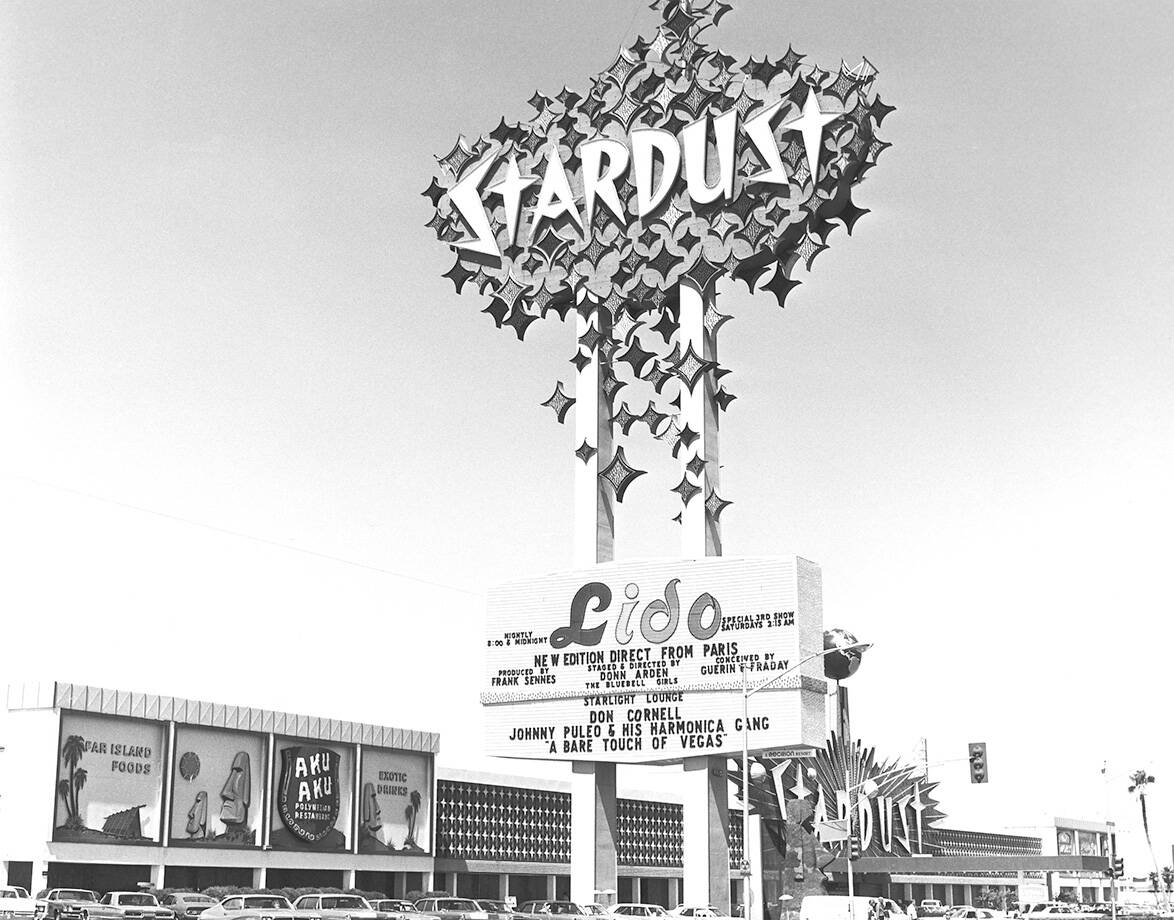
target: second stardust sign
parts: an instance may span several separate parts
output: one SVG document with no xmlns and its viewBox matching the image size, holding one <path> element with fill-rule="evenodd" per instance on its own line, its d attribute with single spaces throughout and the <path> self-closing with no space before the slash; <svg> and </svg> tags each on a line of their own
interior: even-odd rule
<svg viewBox="0 0 1174 920">
<path fill-rule="evenodd" d="M 783 673 L 797 660 L 823 648 L 819 566 L 798 558 L 724 558 L 667 560 L 605 565 L 502 586 L 489 595 L 485 705 L 489 753 L 506 756 L 625 762 L 655 762 L 741 750 L 741 666 L 753 686 Z M 759 714 L 748 721 L 752 747 L 821 743 L 822 722 L 822 669 L 817 661 L 780 681 L 776 692 L 756 705 Z"/>
</svg>

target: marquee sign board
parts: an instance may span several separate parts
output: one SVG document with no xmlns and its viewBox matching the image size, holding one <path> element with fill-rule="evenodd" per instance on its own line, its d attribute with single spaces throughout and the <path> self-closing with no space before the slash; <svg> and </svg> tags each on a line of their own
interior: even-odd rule
<svg viewBox="0 0 1174 920">
<path fill-rule="evenodd" d="M 753 687 L 824 647 L 819 566 L 797 557 L 711 558 L 602 565 L 497 587 L 489 595 L 484 709 L 489 754 L 540 759 L 640 763 L 669 762 L 687 757 L 740 752 L 742 747 L 742 664 Z M 820 744 L 824 734 L 822 664 L 817 658 L 754 698 L 748 723 L 752 749 Z"/>
</svg>

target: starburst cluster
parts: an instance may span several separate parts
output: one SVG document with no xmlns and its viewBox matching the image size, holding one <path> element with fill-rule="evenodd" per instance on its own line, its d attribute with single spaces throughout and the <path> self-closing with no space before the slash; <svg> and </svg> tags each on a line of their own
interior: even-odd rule
<svg viewBox="0 0 1174 920">
<path fill-rule="evenodd" d="M 700 37 L 730 9 L 719 0 L 664 0 L 662 22 L 651 41 L 640 38 L 621 50 L 584 96 L 565 88 L 552 98 L 537 92 L 530 100 L 535 116 L 517 125 L 502 120 L 493 130 L 469 143 L 463 138 L 439 161 L 440 170 L 425 193 L 437 210 L 428 226 L 457 252 L 457 260 L 447 274 L 459 292 L 469 283 L 491 299 L 484 312 L 522 338 L 532 322 L 553 312 L 562 320 L 570 309 L 600 310 L 599 328 L 580 340 L 573 362 L 579 367 L 599 350 L 605 394 L 610 403 L 622 384 L 613 364 L 628 362 L 633 378 L 651 386 L 647 411 L 623 405 L 616 420 L 626 433 L 638 421 L 680 450 L 680 429 L 669 406 L 656 406 L 667 381 L 676 378 L 691 389 L 703 375 L 713 375 L 710 390 L 723 410 L 733 397 L 715 383 L 727 370 L 688 351 L 682 356 L 678 338 L 676 285 L 686 282 L 706 294 L 726 274 L 771 291 L 781 306 L 798 281 L 791 276 L 799 262 L 809 269 L 837 224 L 850 230 L 864 211 L 852 203 L 852 191 L 886 146 L 875 130 L 891 109 L 871 93 L 876 71 L 867 66 L 830 72 L 808 64 L 791 48 L 779 59 L 740 62 L 703 44 Z M 702 206 L 694 202 L 681 175 L 659 208 L 639 217 L 636 186 L 629 172 L 615 184 L 624 219 L 598 206 L 584 229 L 568 216 L 539 222 L 535 233 L 516 217 L 538 202 L 542 175 L 553 146 L 569 180 L 570 193 L 581 206 L 585 190 L 580 145 L 598 137 L 622 141 L 636 128 L 659 128 L 675 133 L 696 120 L 737 110 L 742 123 L 778 103 L 769 125 L 787 175 L 785 181 L 753 182 L 770 168 L 757 146 L 740 131 L 735 140 L 732 195 Z M 459 247 L 472 233 L 448 193 L 489 156 L 495 163 L 482 182 L 482 203 L 502 256 L 487 259 Z M 792 126 L 806 114 L 813 100 L 827 123 L 813 136 Z M 567 409 L 560 389 L 548 403 L 562 422 Z M 726 318 L 713 311 L 705 323 L 710 336 Z M 811 142 L 818 144 L 813 175 Z"/>
<path fill-rule="evenodd" d="M 914 854 L 927 852 L 926 838 L 933 825 L 945 817 L 934 794 L 938 784 L 927 780 L 917 766 L 901 764 L 898 760 L 879 760 L 875 748 L 864 747 L 859 740 L 848 743 L 833 731 L 824 749 L 816 750 L 814 758 L 789 759 L 762 755 L 753 757 L 764 769 L 758 779 L 752 776 L 746 786 L 749 793 L 750 810 L 775 826 L 772 833 L 782 839 L 782 828 L 788 823 L 795 823 L 808 833 L 814 833 L 817 822 L 839 817 L 839 797 L 851 788 L 855 802 L 865 801 L 868 806 L 889 808 L 891 817 L 885 826 L 898 850 L 885 847 L 884 835 L 878 827 L 861 850 L 864 855 Z M 877 788 L 869 800 L 854 793 L 866 780 L 872 780 Z M 744 779 L 739 765 L 730 770 L 731 780 L 740 791 Z M 858 823 L 854 834 L 862 833 Z"/>
</svg>

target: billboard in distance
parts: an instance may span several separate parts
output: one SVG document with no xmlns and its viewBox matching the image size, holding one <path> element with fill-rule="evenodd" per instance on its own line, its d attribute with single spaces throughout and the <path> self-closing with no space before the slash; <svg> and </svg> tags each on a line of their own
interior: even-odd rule
<svg viewBox="0 0 1174 920">
<path fill-rule="evenodd" d="M 541 759 L 658 762 L 741 751 L 743 667 L 752 688 L 777 677 L 779 683 L 757 698 L 747 723 L 751 749 L 824 743 L 823 670 L 819 658 L 791 672 L 798 661 L 823 649 L 820 571 L 817 565 L 797 557 L 711 558 L 608 564 L 505 585 L 490 591 L 487 620 L 485 689 L 482 695 L 489 754 Z"/>
<path fill-rule="evenodd" d="M 262 809 L 266 756 L 266 740 L 264 736 L 237 731 L 180 724 L 176 726 L 171 803 L 170 844 L 176 846 L 256 847 L 261 845 Z"/>
<path fill-rule="evenodd" d="M 428 755 L 368 747 L 364 747 L 362 752 L 358 836 L 360 853 L 381 854 L 385 853 L 428 854 L 432 848 L 430 817 L 432 810 L 432 760 Z"/>
<path fill-rule="evenodd" d="M 148 844 L 159 842 L 165 739 L 164 726 L 158 722 L 69 711 L 61 714 L 60 746 L 58 754 L 55 818 L 53 836 L 54 841 L 132 844 Z"/>
<path fill-rule="evenodd" d="M 354 750 L 351 746 L 283 738 L 277 738 L 275 744 L 271 826 L 269 843 L 272 849 L 345 852 L 350 848 L 352 804 L 354 792 Z"/>
</svg>

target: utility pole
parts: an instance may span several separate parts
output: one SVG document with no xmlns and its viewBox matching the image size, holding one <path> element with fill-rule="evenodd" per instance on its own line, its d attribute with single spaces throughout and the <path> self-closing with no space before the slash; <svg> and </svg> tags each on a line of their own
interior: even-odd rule
<svg viewBox="0 0 1174 920">
<path fill-rule="evenodd" d="M 1117 900 L 1118 896 L 1117 889 L 1116 852 L 1116 846 L 1115 823 L 1110 820 L 1106 822 L 1109 830 L 1111 878 L 1111 920 L 1117 920 Z"/>
</svg>

